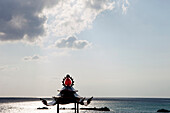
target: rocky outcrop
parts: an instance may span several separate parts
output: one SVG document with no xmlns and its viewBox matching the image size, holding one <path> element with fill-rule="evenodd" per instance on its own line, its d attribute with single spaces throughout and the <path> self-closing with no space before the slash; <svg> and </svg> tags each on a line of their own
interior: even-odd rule
<svg viewBox="0 0 170 113">
<path fill-rule="evenodd" d="M 41 110 L 49 109 L 46 107 L 41 107 L 40 109 L 40 107 L 36 109 Z"/>
<path fill-rule="evenodd" d="M 80 110 L 88 110 L 101 111 L 109 111 L 111 110 L 107 107 L 103 107 L 99 108 L 93 107 L 95 108 L 80 108 Z M 59 108 L 62 110 L 74 110 L 76 108 Z"/>
<path fill-rule="evenodd" d="M 99 108 L 93 107 L 95 108 L 79 108 L 82 110 L 89 110 L 102 111 L 110 111 L 110 109 L 106 107 Z"/>
<path fill-rule="evenodd" d="M 156 112 L 170 112 L 169 110 L 164 109 L 160 109 Z"/>
</svg>

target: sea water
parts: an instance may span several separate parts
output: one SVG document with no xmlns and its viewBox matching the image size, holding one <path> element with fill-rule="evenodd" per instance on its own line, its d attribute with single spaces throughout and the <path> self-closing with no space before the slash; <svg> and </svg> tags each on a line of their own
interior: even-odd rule
<svg viewBox="0 0 170 113">
<path fill-rule="evenodd" d="M 80 110 L 80 112 L 78 113 L 156 113 L 158 109 L 165 109 L 170 110 L 170 98 L 94 98 L 94 99 L 89 106 L 86 107 L 92 108 L 97 107 L 95 108 L 107 107 L 112 111 L 98 111 L 84 110 Z M 57 107 L 55 106 L 47 107 L 50 109 L 46 110 L 38 110 L 37 108 L 41 107 L 45 107 L 38 99 L 20 98 L 0 98 L 0 113 L 56 113 L 57 111 L 56 112 Z M 70 104 L 66 105 L 60 105 L 60 108 L 73 108 L 74 106 L 74 104 Z M 60 113 L 74 113 L 74 110 L 60 110 Z M 84 108 L 84 106 L 79 106 L 80 108 Z"/>
</svg>

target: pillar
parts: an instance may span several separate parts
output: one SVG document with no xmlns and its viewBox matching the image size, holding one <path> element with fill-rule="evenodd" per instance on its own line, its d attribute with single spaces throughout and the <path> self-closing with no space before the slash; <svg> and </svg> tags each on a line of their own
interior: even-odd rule
<svg viewBox="0 0 170 113">
<path fill-rule="evenodd" d="M 79 113 L 79 103 L 77 103 L 77 113 Z"/>
<path fill-rule="evenodd" d="M 59 104 L 57 104 L 57 113 L 59 113 Z"/>
<path fill-rule="evenodd" d="M 76 113 L 76 102 L 75 104 L 75 113 Z"/>
</svg>

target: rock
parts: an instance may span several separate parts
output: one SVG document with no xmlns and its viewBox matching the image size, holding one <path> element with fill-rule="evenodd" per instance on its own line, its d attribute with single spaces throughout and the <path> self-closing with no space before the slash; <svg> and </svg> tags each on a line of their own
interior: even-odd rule
<svg viewBox="0 0 170 113">
<path fill-rule="evenodd" d="M 49 109 L 47 107 L 44 107 L 40 108 L 36 108 L 40 110 Z"/>
<path fill-rule="evenodd" d="M 110 111 L 110 109 L 106 107 L 99 108 L 93 107 L 95 108 L 79 108 L 82 110 L 89 110 L 102 111 Z"/>
<path fill-rule="evenodd" d="M 169 110 L 164 109 L 160 109 L 156 112 L 170 112 Z"/>
<path fill-rule="evenodd" d="M 103 107 L 99 108 L 93 107 L 95 108 L 80 108 L 80 110 L 88 110 L 101 111 L 109 111 L 111 110 L 107 107 Z M 60 108 L 60 110 L 74 110 L 76 108 Z"/>
</svg>

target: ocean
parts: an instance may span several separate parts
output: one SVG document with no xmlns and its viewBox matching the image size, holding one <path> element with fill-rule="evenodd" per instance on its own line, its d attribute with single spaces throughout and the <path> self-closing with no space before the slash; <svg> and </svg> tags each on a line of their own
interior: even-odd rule
<svg viewBox="0 0 170 113">
<path fill-rule="evenodd" d="M 84 110 L 80 110 L 80 113 L 155 113 L 160 109 L 165 109 L 170 110 L 170 98 L 94 98 L 90 105 L 86 107 L 91 108 L 95 108 L 93 107 L 99 108 L 103 107 L 107 107 L 112 111 L 98 111 Z M 45 107 L 38 98 L 8 98 L 4 97 L 6 98 L 0 98 L 0 113 L 56 113 L 56 106 L 47 107 L 50 109 L 46 110 L 38 110 L 37 108 L 41 107 Z M 60 105 L 60 108 L 73 108 L 74 106 L 74 104 L 70 104 L 66 105 Z M 74 113 L 74 110 L 69 110 L 60 110 L 60 113 Z M 78 106 L 81 108 L 86 108 L 83 106 Z"/>
</svg>

